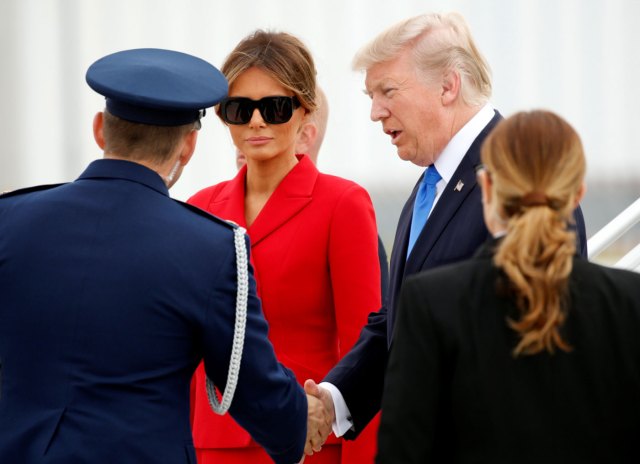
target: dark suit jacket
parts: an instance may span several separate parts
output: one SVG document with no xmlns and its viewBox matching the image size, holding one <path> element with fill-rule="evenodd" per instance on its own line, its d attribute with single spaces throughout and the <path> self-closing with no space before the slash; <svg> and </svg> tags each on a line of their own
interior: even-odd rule
<svg viewBox="0 0 640 464">
<path fill-rule="evenodd" d="M 499 272 L 492 264 L 492 245 L 488 245 L 472 260 L 409 277 L 403 287 L 386 379 L 380 431 L 378 463 L 400 464 L 432 462 L 483 463 L 555 463 L 640 462 L 640 451 L 636 443 L 640 431 L 640 274 L 594 265 L 576 256 L 570 280 L 570 303 L 567 322 L 562 330 L 565 339 L 573 348 L 571 352 L 559 351 L 515 358 L 510 354 L 518 341 L 516 333 L 507 326 L 506 319 L 518 313 L 510 297 L 497 295 L 496 284 Z"/>
<path fill-rule="evenodd" d="M 388 303 L 389 281 L 389 266 L 388 259 L 385 248 L 380 236 L 378 236 L 378 256 L 380 264 L 381 280 L 381 295 L 382 305 L 384 306 Z"/>
<path fill-rule="evenodd" d="M 406 253 L 411 223 L 414 200 L 422 177 L 418 180 L 400 215 L 390 261 L 390 289 L 387 304 L 376 313 L 372 313 L 356 345 L 324 379 L 337 387 L 343 395 L 351 413 L 355 431 L 346 433 L 345 438 L 354 438 L 380 408 L 388 348 L 392 338 L 397 300 L 401 286 L 407 276 L 429 269 L 470 258 L 478 248 L 489 236 L 483 217 L 480 188 L 476 181 L 475 167 L 480 163 L 481 144 L 502 117 L 496 110 L 493 118 L 471 145 L 431 213 L 408 258 Z M 580 251 L 586 257 L 586 234 L 581 210 L 577 208 L 575 216 Z M 461 190 L 456 189 L 459 180 L 464 184 Z"/>
<path fill-rule="evenodd" d="M 189 383 L 196 367 L 203 358 L 208 373 L 218 387 L 225 387 L 230 356 L 235 313 L 237 271 L 232 226 L 193 207 L 171 200 L 160 176 L 139 164 L 116 160 L 101 160 L 93 162 L 76 182 L 45 190 L 13 193 L 0 198 L 0 463 L 196 463 L 189 420 Z M 292 463 L 301 457 L 304 444 L 307 408 L 305 396 L 291 372 L 277 363 L 251 276 L 245 341 L 239 380 L 230 412 L 279 463 Z"/>
</svg>

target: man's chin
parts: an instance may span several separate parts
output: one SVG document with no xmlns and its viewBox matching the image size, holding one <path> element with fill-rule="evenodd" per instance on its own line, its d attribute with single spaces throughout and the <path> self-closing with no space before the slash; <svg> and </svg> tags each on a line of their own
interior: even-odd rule
<svg viewBox="0 0 640 464">
<path fill-rule="evenodd" d="M 413 157 L 412 158 L 411 154 L 400 148 L 397 149 L 397 154 L 400 159 L 404 161 L 411 161 Z"/>
</svg>

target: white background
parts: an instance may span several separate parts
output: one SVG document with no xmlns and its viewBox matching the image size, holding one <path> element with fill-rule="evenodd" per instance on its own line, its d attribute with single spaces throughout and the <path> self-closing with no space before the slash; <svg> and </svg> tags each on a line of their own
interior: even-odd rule
<svg viewBox="0 0 640 464">
<path fill-rule="evenodd" d="M 587 223 L 610 219 L 640 193 L 640 119 L 637 110 L 640 99 L 640 1 L 636 0 L 419 0 L 228 0 L 0 0 L 0 142 L 0 190 L 73 180 L 90 161 L 102 156 L 90 133 L 93 115 L 104 107 L 104 100 L 86 85 L 84 77 L 88 65 L 104 55 L 124 49 L 143 47 L 169 48 L 197 55 L 219 67 L 238 41 L 257 28 L 284 30 L 300 37 L 313 52 L 318 70 L 318 81 L 328 95 L 330 111 L 328 130 L 320 157 L 319 169 L 358 181 L 378 198 L 398 196 L 402 200 L 420 175 L 420 168 L 399 160 L 387 136 L 369 118 L 369 99 L 362 93 L 364 76 L 351 70 L 351 59 L 357 50 L 380 31 L 402 19 L 429 11 L 458 11 L 466 17 L 478 45 L 492 67 L 494 86 L 493 104 L 505 117 L 520 109 L 549 108 L 566 118 L 581 133 L 587 154 L 589 197 L 599 207 L 585 208 Z M 212 111 L 204 120 L 196 155 L 178 184 L 172 190 L 172 196 L 183 200 L 200 188 L 233 177 L 235 170 L 231 137 Z M 393 230 L 395 219 L 379 213 L 380 228 Z M 601 203 L 606 196 L 617 203 Z M 616 192 L 628 192 L 618 199 Z"/>
</svg>

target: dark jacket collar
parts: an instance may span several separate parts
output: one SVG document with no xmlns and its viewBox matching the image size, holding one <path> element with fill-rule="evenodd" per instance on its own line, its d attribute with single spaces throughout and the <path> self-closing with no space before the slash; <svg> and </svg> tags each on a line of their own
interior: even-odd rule
<svg viewBox="0 0 640 464">
<path fill-rule="evenodd" d="M 496 238 L 490 236 L 476 251 L 473 256 L 474 259 L 483 259 L 492 258 L 495 253 L 496 249 L 499 245 L 503 238 L 503 236 Z"/>
<path fill-rule="evenodd" d="M 495 254 L 497 248 L 500 244 L 504 237 L 504 235 L 496 238 L 491 236 L 480 246 L 474 254 L 473 259 L 483 259 L 490 258 L 492 259 Z M 576 249 L 576 251 L 574 254 L 574 258 L 581 259 L 585 259 L 580 255 L 580 250 Z"/>
<path fill-rule="evenodd" d="M 161 177 L 154 171 L 140 164 L 131 161 L 115 159 L 100 159 L 92 162 L 79 177 L 78 180 L 85 179 L 123 179 L 139 183 L 159 192 L 165 196 L 169 196 L 169 192 L 167 187 Z"/>
</svg>

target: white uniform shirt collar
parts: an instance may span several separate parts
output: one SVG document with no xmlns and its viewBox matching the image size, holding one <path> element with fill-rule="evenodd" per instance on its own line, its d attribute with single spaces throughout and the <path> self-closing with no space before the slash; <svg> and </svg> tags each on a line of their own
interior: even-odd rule
<svg viewBox="0 0 640 464">
<path fill-rule="evenodd" d="M 474 141 L 495 115 L 494 109 L 490 103 L 487 103 L 458 131 L 450 141 L 434 163 L 438 172 L 447 185 L 448 184 L 461 161 Z"/>
</svg>

